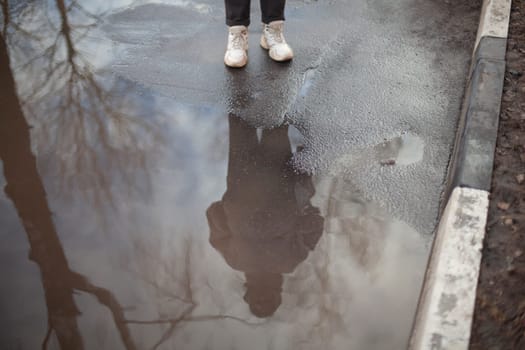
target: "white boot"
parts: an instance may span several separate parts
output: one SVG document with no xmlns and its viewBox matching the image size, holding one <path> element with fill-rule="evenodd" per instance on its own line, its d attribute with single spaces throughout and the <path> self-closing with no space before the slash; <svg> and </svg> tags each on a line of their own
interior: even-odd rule
<svg viewBox="0 0 525 350">
<path fill-rule="evenodd" d="M 227 48 L 224 58 L 224 62 L 227 66 L 235 68 L 239 68 L 243 67 L 247 64 L 248 56 L 247 58 L 248 42 L 248 34 L 247 27 L 242 25 L 237 26 L 233 26 L 229 27 L 228 41 Z"/>
<path fill-rule="evenodd" d="M 291 60 L 293 57 L 293 52 L 289 45 L 286 42 L 283 33 L 284 20 L 278 20 L 263 25 L 263 33 L 261 37 L 260 45 L 265 49 L 269 50 L 269 55 L 273 60 L 281 62 Z"/>
</svg>

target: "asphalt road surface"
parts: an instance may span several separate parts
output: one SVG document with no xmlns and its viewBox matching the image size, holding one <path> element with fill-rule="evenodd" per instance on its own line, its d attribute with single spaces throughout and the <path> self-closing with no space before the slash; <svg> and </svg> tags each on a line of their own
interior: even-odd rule
<svg viewBox="0 0 525 350">
<path fill-rule="evenodd" d="M 402 0 L 288 1 L 286 37 L 296 53 L 292 63 L 275 64 L 259 46 L 259 4 L 253 3 L 248 66 L 242 70 L 227 69 L 222 62 L 226 41 L 222 2 L 182 0 L 98 0 L 88 1 L 9 1 L 3 6 L 0 48 L 0 185 L 5 189 L 0 194 L 0 348 L 5 349 L 202 349 L 259 349 L 392 350 L 405 348 L 409 337 L 433 233 L 436 223 L 480 9 L 470 1 Z"/>
</svg>

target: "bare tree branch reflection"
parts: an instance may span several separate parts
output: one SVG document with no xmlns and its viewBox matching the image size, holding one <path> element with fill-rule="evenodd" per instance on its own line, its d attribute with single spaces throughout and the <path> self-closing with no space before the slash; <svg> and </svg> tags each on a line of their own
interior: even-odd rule
<svg viewBox="0 0 525 350">
<path fill-rule="evenodd" d="M 202 291 L 203 286 L 207 286 L 211 290 L 207 297 L 212 297 L 213 288 L 208 281 L 196 280 L 198 274 L 196 260 L 199 255 L 199 248 L 190 234 L 185 239 L 178 241 L 176 249 L 170 250 L 170 258 L 159 256 L 159 247 L 147 244 L 146 241 L 135 242 L 134 248 L 141 261 L 140 271 L 129 271 L 152 288 L 158 299 L 168 298 L 175 302 L 175 310 L 169 311 L 167 315 L 161 315 L 165 312 L 159 311 L 159 318 L 142 320 L 142 319 L 129 318 L 124 322 L 135 325 L 163 325 L 167 326 L 157 341 L 152 345 L 151 349 L 157 349 L 175 337 L 178 330 L 189 323 L 215 321 L 233 321 L 248 327 L 258 327 L 264 325 L 268 320 L 252 322 L 237 316 L 222 311 L 220 306 L 218 313 L 210 312 L 202 313 L 198 310 L 199 302 L 195 291 Z M 167 281 L 165 285 L 159 283 L 160 279 Z M 166 309 L 166 304 L 161 306 Z"/>
<path fill-rule="evenodd" d="M 92 284 L 83 276 L 71 270 L 54 225 L 44 186 L 37 169 L 36 159 L 31 150 L 29 126 L 23 114 L 16 91 L 16 87 L 10 67 L 10 62 L 4 37 L 0 34 L 0 60 L 1 94 L 0 105 L 6 114 L 0 120 L 0 158 L 2 159 L 6 184 L 5 192 L 14 204 L 26 232 L 30 246 L 30 257 L 40 268 L 48 313 L 49 329 L 41 345 L 45 349 L 53 332 L 56 336 L 62 349 L 84 349 L 76 318 L 80 314 L 73 297 L 75 290 L 82 291 L 95 296 L 99 302 L 110 310 L 122 340 L 127 349 L 135 349 L 129 331 L 125 322 L 122 308 L 110 291 Z"/>
<path fill-rule="evenodd" d="M 140 320 L 136 320 L 130 319 L 125 322 L 131 324 L 162 324 L 178 322 L 204 321 L 217 320 L 234 320 L 249 326 L 259 326 L 265 322 L 249 322 L 242 318 L 229 315 L 201 315 L 181 319 L 180 318 L 172 319 L 146 320 L 147 321 Z"/>
<path fill-rule="evenodd" d="M 0 0 L 0 5 L 2 9 L 2 18 L 3 24 L 2 29 L 2 33 L 5 37 L 5 35 L 7 31 L 7 27 L 9 26 L 10 16 L 9 17 L 8 1 L 6 0 Z"/>
<path fill-rule="evenodd" d="M 80 315 L 73 296 L 76 290 L 92 295 L 109 310 L 122 341 L 126 349 L 136 349 L 126 322 L 123 309 L 114 295 L 107 289 L 94 285 L 83 276 L 71 270 L 54 225 L 45 190 L 37 168 L 36 159 L 31 150 L 30 127 L 24 115 L 24 110 L 28 113 L 32 123 L 39 131 L 35 136 L 39 149 L 53 155 L 49 167 L 59 169 L 62 191 L 76 187 L 92 198 L 97 208 L 104 203 L 114 206 L 111 191 L 111 181 L 116 172 L 122 175 L 120 179 L 130 190 L 134 187 L 133 170 L 146 168 L 146 150 L 159 144 L 160 134 L 149 121 L 136 112 L 141 110 L 128 94 L 130 87 L 101 73 L 94 73 L 93 67 L 75 46 L 99 20 L 75 1 L 67 3 L 63 0 L 55 0 L 56 9 L 37 12 L 36 6 L 25 6 L 16 22 L 12 20 L 8 0 L 1 0 L 3 23 L 0 39 L 1 92 L 0 105 L 7 114 L 0 119 L 0 154 L 7 183 L 5 191 L 15 206 L 27 234 L 31 251 L 30 257 L 40 268 L 48 313 L 48 330 L 42 342 L 42 348 L 46 349 L 54 333 L 62 349 L 84 349 L 76 318 Z M 72 16 L 83 17 L 73 26 L 68 19 Z M 53 15 L 58 10 L 59 26 L 54 26 Z M 18 90 L 15 82 L 15 74 L 20 75 Z M 148 176 L 146 170 L 141 175 Z"/>
<path fill-rule="evenodd" d="M 71 271 L 71 276 L 72 284 L 75 289 L 93 295 L 103 305 L 110 311 L 111 315 L 126 349 L 135 349 L 136 347 L 133 342 L 131 334 L 126 324 L 128 323 L 125 318 L 123 309 L 114 295 L 108 290 L 95 285 L 91 283 L 82 275 Z"/>
<path fill-rule="evenodd" d="M 6 191 L 16 208 L 27 235 L 31 251 L 31 258 L 40 268 L 50 326 L 41 343 L 44 350 L 55 335 L 62 349 L 84 349 L 84 345 L 78 323 L 80 312 L 74 298 L 74 293 L 81 292 L 93 296 L 110 314 L 121 341 L 127 350 L 137 348 L 130 330 L 131 325 L 157 324 L 167 326 L 152 347 L 156 349 L 164 345 L 184 324 L 217 320 L 237 322 L 248 327 L 258 327 L 266 322 L 253 323 L 223 311 L 199 313 L 198 287 L 192 279 L 194 275 L 194 250 L 192 241 L 188 240 L 183 249 L 185 253 L 177 277 L 176 289 L 169 291 L 156 281 L 149 280 L 149 285 L 176 301 L 176 311 L 167 316 L 159 312 L 158 319 L 127 319 L 125 311 L 117 298 L 110 290 L 96 285 L 70 267 L 55 226 L 46 196 L 46 190 L 38 172 L 37 160 L 31 151 L 30 124 L 35 128 L 33 140 L 42 169 L 56 172 L 63 193 L 80 191 L 94 202 L 96 208 L 108 205 L 113 206 L 112 185 L 116 177 L 131 192 L 136 186 L 137 175 L 147 177 L 147 166 L 162 137 L 160 132 L 143 114 L 142 109 L 128 92 L 132 88 L 124 82 L 115 80 L 107 73 L 98 71 L 82 51 L 80 43 L 99 20 L 75 1 L 55 0 L 52 7 L 39 12 L 36 6 L 30 6 L 14 19 L 9 16 L 8 0 L 2 0 L 2 8 L 6 13 L 2 39 L 2 53 L 6 59 L 0 63 L 6 70 L 1 76 L 10 76 L 10 86 L 4 86 L 4 78 L 0 83 L 10 94 L 1 94 L 0 100 L 13 111 L 9 118 L 0 122 L 0 152 L 8 185 Z M 8 36 L 12 58 L 11 71 L 6 43 Z M 15 87 L 12 70 L 19 75 L 20 86 Z"/>
<path fill-rule="evenodd" d="M 17 22 L 10 18 L 7 0 L 1 1 L 8 20 L 4 30 L 12 38 L 10 48 L 15 60 L 14 71 L 22 77 L 30 77 L 31 84 L 23 84 L 19 89 L 22 105 L 35 130 L 34 140 L 38 149 L 44 152 L 45 161 L 41 164 L 46 172 L 51 171 L 58 177 L 58 189 L 62 195 L 68 195 L 73 188 L 89 199 L 101 213 L 104 207 L 116 208 L 111 188 L 117 182 L 127 194 L 148 192 L 150 184 L 148 166 L 153 160 L 163 142 L 162 133 L 147 114 L 133 97 L 131 84 L 117 79 L 108 72 L 98 70 L 81 48 L 90 44 L 87 37 L 91 29 L 100 23 L 100 18 L 87 10 L 77 1 L 55 0 L 53 8 L 30 6 L 17 16 Z"/>
</svg>

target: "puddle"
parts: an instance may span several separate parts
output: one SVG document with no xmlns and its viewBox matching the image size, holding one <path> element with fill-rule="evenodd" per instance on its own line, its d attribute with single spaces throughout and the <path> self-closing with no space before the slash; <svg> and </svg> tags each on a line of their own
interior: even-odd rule
<svg viewBox="0 0 525 350">
<path fill-rule="evenodd" d="M 0 343 L 4 348 L 95 349 L 327 349 L 389 349 L 406 346 L 428 252 L 426 237 L 367 197 L 349 177 L 325 173 L 305 174 L 294 168 L 292 160 L 307 142 L 294 125 L 278 125 L 271 129 L 254 128 L 241 116 L 228 115 L 222 107 L 193 105 L 160 95 L 108 71 L 107 46 L 104 42 L 105 58 L 97 63 L 86 61 L 98 51 L 93 37 L 82 47 L 81 27 L 55 32 L 68 24 L 53 12 L 60 26 L 42 22 L 38 34 L 60 39 L 55 42 L 29 37 L 10 27 L 8 44 L 23 43 L 22 47 L 8 46 L 0 36 L 0 78 L 7 117 L 0 120 L 1 183 L 5 190 L 0 193 L 0 240 L 8 243 L 0 245 L 0 274 L 4 277 L 0 289 Z M 401 165 L 416 164 L 423 156 L 423 142 L 416 136 L 408 134 L 375 148 L 377 159 L 391 158 Z M 30 3 L 15 20 L 44 19 L 40 6 Z M 70 23 L 91 22 L 93 18 L 70 8 Z M 61 53 L 48 56 L 49 48 Z M 48 5 L 65 4 L 60 0 Z"/>
<path fill-rule="evenodd" d="M 403 135 L 384 142 L 375 147 L 376 159 L 383 165 L 399 165 L 404 166 L 420 162 L 423 158 L 425 145 L 423 140 L 419 136 L 408 133 L 403 134 Z"/>
</svg>

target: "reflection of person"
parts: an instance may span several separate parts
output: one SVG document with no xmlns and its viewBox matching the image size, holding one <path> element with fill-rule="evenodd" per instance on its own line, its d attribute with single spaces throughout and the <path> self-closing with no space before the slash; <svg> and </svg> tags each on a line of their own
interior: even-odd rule
<svg viewBox="0 0 525 350">
<path fill-rule="evenodd" d="M 263 131 L 259 141 L 256 130 L 232 114 L 229 118 L 230 134 L 229 159 L 227 181 L 227 189 L 221 201 L 212 204 L 206 213 L 210 227 L 210 244 L 221 253 L 228 264 L 234 269 L 244 272 L 246 277 L 246 293 L 244 298 L 253 314 L 259 317 L 267 317 L 272 315 L 280 305 L 283 279 L 282 274 L 293 272 L 300 262 L 305 260 L 310 250 L 314 249 L 323 231 L 323 219 L 319 214 L 319 210 L 310 204 L 314 189 L 309 176 L 295 173 L 288 163 L 292 155 L 287 126 Z"/>
<path fill-rule="evenodd" d="M 248 27 L 250 23 L 250 0 L 225 0 L 226 16 L 226 23 L 229 27 L 228 43 L 227 50 L 224 57 L 224 61 L 227 66 L 239 68 L 243 67 L 247 64 L 248 36 Z M 261 37 L 260 44 L 263 48 L 269 51 L 269 55 L 273 60 L 281 62 L 293 59 L 293 52 L 289 45 L 285 41 L 283 33 L 285 0 L 260 0 L 260 4 L 262 15 L 263 29 L 263 33 Z"/>
</svg>

